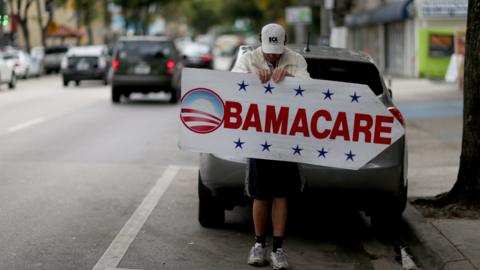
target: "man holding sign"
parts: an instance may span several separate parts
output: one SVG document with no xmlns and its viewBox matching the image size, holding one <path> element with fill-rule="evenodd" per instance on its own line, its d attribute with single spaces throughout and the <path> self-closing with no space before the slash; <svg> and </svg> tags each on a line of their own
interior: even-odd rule
<svg viewBox="0 0 480 270">
<path fill-rule="evenodd" d="M 287 216 L 287 198 L 301 189 L 300 176 L 297 163 L 252 158 L 248 160 L 247 168 L 246 191 L 248 195 L 254 199 L 253 206 L 253 215 L 255 234 L 255 244 L 249 253 L 248 264 L 255 265 L 266 265 L 266 230 L 268 219 L 268 208 L 271 202 L 271 215 L 273 227 L 273 245 L 271 255 L 271 261 L 273 269 L 286 269 L 288 265 L 287 258 L 282 246 Z M 306 61 L 301 55 L 285 47 L 286 41 L 285 31 L 279 24 L 268 24 L 263 27 L 260 35 L 261 47 L 242 56 L 231 72 L 256 73 L 263 84 L 271 80 L 277 83 L 282 81 L 287 76 L 309 78 Z M 265 142 L 264 148 L 268 150 L 270 146 Z"/>
</svg>

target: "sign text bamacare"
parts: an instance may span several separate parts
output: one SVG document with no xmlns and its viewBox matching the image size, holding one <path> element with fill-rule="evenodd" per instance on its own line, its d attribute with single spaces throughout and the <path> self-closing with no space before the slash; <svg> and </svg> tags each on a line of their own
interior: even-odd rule
<svg viewBox="0 0 480 270">
<path fill-rule="evenodd" d="M 358 169 L 364 165 L 404 135 L 404 127 L 367 85 L 310 79 L 286 78 L 283 82 L 276 84 L 272 82 L 261 84 L 256 75 L 193 69 L 184 69 L 182 76 L 182 98 L 180 118 L 181 123 L 179 146 L 185 150 L 241 157 L 269 159 L 290 161 L 341 168 Z"/>
</svg>

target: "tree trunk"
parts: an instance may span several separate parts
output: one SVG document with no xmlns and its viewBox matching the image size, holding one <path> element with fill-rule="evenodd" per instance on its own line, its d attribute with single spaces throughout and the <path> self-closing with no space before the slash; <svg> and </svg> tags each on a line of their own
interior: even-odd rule
<svg viewBox="0 0 480 270">
<path fill-rule="evenodd" d="M 23 35 L 25 42 L 25 50 L 29 53 L 31 49 L 30 36 L 30 34 L 28 26 L 28 21 L 26 18 L 21 20 L 19 19 L 17 20 L 19 23 L 22 30 Z"/>
<path fill-rule="evenodd" d="M 93 45 L 94 42 L 93 37 L 93 31 L 92 27 L 91 22 L 87 22 L 86 30 L 87 30 L 88 39 L 88 43 L 89 45 Z"/>
<path fill-rule="evenodd" d="M 104 26 L 103 43 L 106 44 L 110 44 L 111 28 L 110 29 L 111 23 L 111 17 L 110 13 L 108 9 L 108 2 L 107 0 L 103 0 L 102 4 L 103 8 L 103 20 Z"/>
<path fill-rule="evenodd" d="M 464 80 L 464 104 L 462 146 L 459 171 L 456 183 L 450 191 L 441 200 L 443 205 L 454 203 L 459 203 L 468 206 L 480 206 L 480 103 L 480 5 L 480 0 L 469 0 L 468 7 L 467 30 L 466 34 Z"/>
<path fill-rule="evenodd" d="M 44 29 L 43 24 L 43 19 L 42 15 L 41 6 L 40 0 L 36 0 L 37 14 L 37 20 L 40 31 L 41 37 L 41 42 L 43 47 L 46 48 L 46 33 L 42 30 Z"/>
<path fill-rule="evenodd" d="M 76 22 L 77 30 L 80 31 L 82 24 L 83 13 L 82 10 L 82 1 L 76 0 L 78 1 L 75 1 Z M 81 43 L 81 36 L 82 38 L 81 34 L 77 39 L 76 45 L 79 46 Z"/>
</svg>

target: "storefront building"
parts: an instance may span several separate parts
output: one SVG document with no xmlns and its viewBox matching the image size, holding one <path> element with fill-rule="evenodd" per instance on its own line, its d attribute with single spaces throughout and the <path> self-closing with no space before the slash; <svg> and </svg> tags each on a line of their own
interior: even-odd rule
<svg viewBox="0 0 480 270">
<path fill-rule="evenodd" d="M 376 1 L 370 0 L 368 1 L 357 1 L 356 10 L 345 17 L 345 24 L 348 29 L 347 40 L 347 47 L 350 49 L 364 51 L 372 57 L 383 72 L 395 76 L 440 78 L 445 75 L 451 56 L 454 52 L 455 35 L 465 33 L 466 21 L 467 0 L 406 0 Z"/>
<path fill-rule="evenodd" d="M 448 1 L 442 0 L 424 0 L 417 3 L 417 18 L 415 24 L 417 30 L 418 44 L 418 64 L 417 69 L 419 77 L 431 77 L 440 78 L 444 77 L 452 56 L 456 52 L 461 54 L 464 50 L 458 47 L 463 46 L 461 42 L 465 40 L 466 22 L 468 4 L 468 0 L 452 0 Z"/>
</svg>

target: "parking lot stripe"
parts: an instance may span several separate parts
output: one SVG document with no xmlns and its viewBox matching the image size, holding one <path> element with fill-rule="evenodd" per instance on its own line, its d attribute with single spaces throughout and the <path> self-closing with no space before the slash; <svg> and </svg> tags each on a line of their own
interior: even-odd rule
<svg viewBox="0 0 480 270">
<path fill-rule="evenodd" d="M 38 118 L 33 119 L 23 123 L 7 128 L 7 133 L 12 133 L 29 127 L 40 123 L 46 120 L 42 117 L 38 117 Z"/>
<path fill-rule="evenodd" d="M 95 265 L 92 270 L 102 270 L 116 268 L 125 254 L 130 245 L 133 241 L 162 196 L 180 169 L 180 166 L 175 166 L 171 165 L 166 168 L 162 175 L 139 206 L 116 236 L 105 252 Z"/>
</svg>

